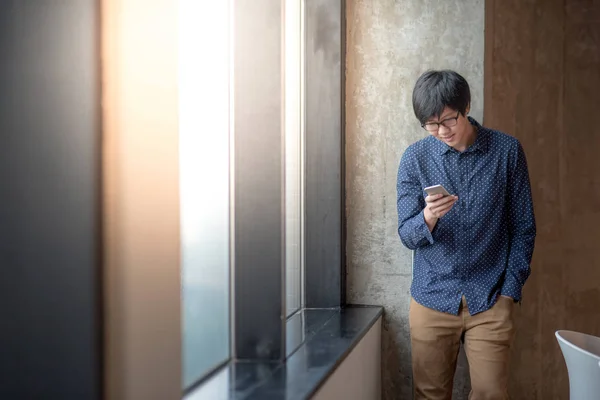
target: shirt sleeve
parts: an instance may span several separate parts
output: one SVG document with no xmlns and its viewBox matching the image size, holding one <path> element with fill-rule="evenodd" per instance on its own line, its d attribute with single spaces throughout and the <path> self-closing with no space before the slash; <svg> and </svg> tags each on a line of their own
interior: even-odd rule
<svg viewBox="0 0 600 400">
<path fill-rule="evenodd" d="M 530 273 L 530 266 L 535 243 L 536 227 L 530 183 L 526 158 L 521 144 L 517 142 L 512 156 L 511 169 L 509 173 L 508 192 L 508 224 L 510 243 L 508 262 L 504 281 L 501 291 L 502 295 L 511 297 L 517 301 L 521 301 L 522 289 Z"/>
<path fill-rule="evenodd" d="M 408 248 L 413 250 L 420 247 L 435 243 L 433 237 L 424 219 L 424 211 L 425 203 L 420 183 L 417 177 L 415 168 L 416 161 L 413 149 L 409 148 L 404 154 L 400 162 L 397 179 L 397 202 L 398 224 L 398 233 L 403 244 Z"/>
</svg>

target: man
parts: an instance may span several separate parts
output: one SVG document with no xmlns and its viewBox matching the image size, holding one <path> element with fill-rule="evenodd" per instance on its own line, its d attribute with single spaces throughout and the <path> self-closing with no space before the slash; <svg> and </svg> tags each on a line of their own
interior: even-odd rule
<svg viewBox="0 0 600 400">
<path fill-rule="evenodd" d="M 416 118 L 431 135 L 411 145 L 402 156 L 397 181 L 398 232 L 403 245 L 415 251 L 409 322 L 411 334 L 414 390 L 416 399 L 451 399 L 453 378 L 461 339 L 469 362 L 472 389 L 469 399 L 507 399 L 508 362 L 509 350 L 514 334 L 513 312 L 514 304 L 521 301 L 522 288 L 529 275 L 536 230 L 527 165 L 524 152 L 518 140 L 506 134 L 483 127 L 468 115 L 470 106 L 470 89 L 465 79 L 455 71 L 427 71 L 417 80 L 413 93 L 413 106 Z M 441 184 L 451 195 L 427 195 L 423 188 Z"/>
</svg>

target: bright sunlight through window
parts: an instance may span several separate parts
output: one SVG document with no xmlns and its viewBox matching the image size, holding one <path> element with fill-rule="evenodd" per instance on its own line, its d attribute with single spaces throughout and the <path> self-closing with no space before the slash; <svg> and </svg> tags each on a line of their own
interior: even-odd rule
<svg viewBox="0 0 600 400">
<path fill-rule="evenodd" d="M 179 103 L 181 228 L 183 363 L 183 386 L 187 387 L 229 358 L 229 286 L 230 264 L 229 243 L 230 221 L 229 213 L 230 131 L 230 73 L 231 67 L 230 46 L 230 3 L 226 0 L 212 1 L 180 0 L 179 29 Z"/>
</svg>

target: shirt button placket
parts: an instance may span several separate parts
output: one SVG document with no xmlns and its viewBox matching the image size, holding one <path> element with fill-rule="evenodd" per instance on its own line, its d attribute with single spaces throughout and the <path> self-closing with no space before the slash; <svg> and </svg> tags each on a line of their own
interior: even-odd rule
<svg viewBox="0 0 600 400">
<path fill-rule="evenodd" d="M 467 208 L 468 186 L 468 181 L 467 177 L 468 169 L 468 161 L 467 152 L 461 154 L 461 164 L 460 173 L 461 189 L 460 187 L 461 195 L 460 199 L 461 203 L 461 212 L 462 246 L 463 251 L 461 253 L 463 267 L 462 271 L 462 275 L 463 293 L 464 291 L 464 287 L 467 282 L 467 270 L 469 261 L 467 255 L 469 250 L 468 231 L 468 212 Z"/>
<path fill-rule="evenodd" d="M 464 228 L 464 206 L 463 199 L 464 192 L 463 188 L 464 182 L 463 175 L 464 177 L 464 164 L 463 153 L 458 153 L 457 159 L 458 183 L 458 201 L 455 205 L 458 207 L 459 219 L 459 233 L 460 231 L 458 247 L 459 248 L 458 257 L 458 265 L 460 265 L 459 275 L 460 285 L 459 291 L 462 299 L 464 293 L 464 254 L 465 250 L 464 245 L 464 237 L 465 233 Z"/>
</svg>

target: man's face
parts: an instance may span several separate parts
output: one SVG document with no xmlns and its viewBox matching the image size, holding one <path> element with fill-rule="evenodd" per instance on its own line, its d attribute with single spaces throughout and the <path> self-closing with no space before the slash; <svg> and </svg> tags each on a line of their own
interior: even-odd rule
<svg viewBox="0 0 600 400">
<path fill-rule="evenodd" d="M 457 111 L 450 108 L 446 107 L 438 118 L 433 117 L 426 122 L 425 127 L 433 136 L 450 146 L 451 146 L 460 151 L 464 151 L 472 142 L 472 135 L 473 129 L 468 119 Z M 437 124 L 439 124 L 439 129 Z"/>
</svg>

